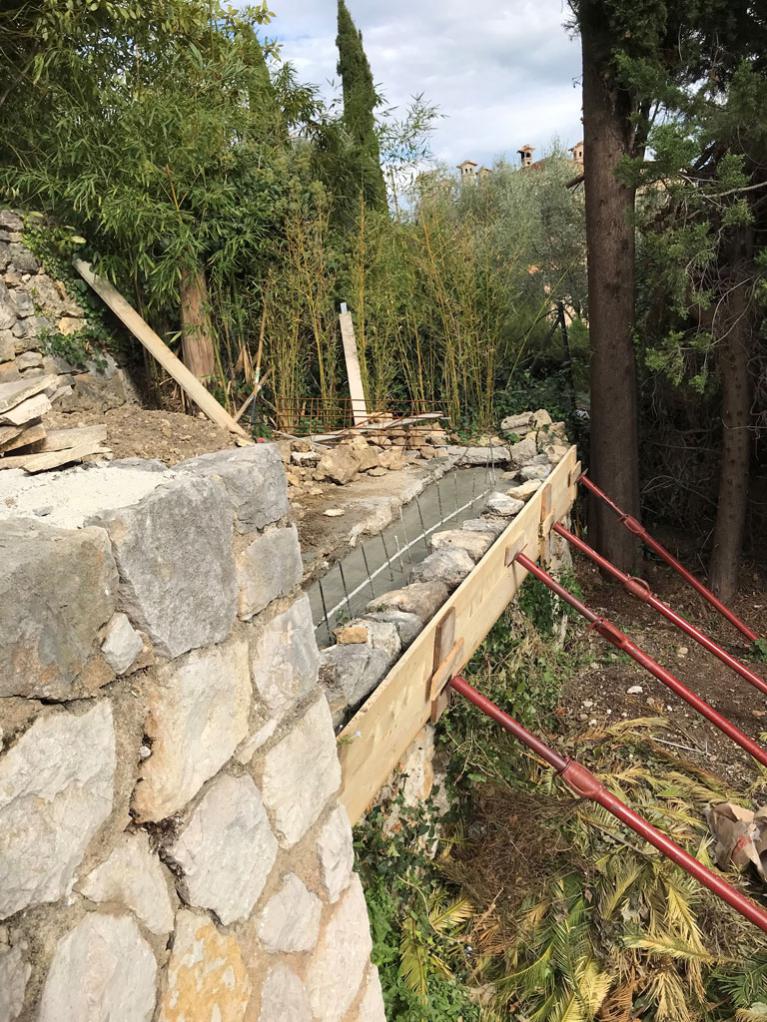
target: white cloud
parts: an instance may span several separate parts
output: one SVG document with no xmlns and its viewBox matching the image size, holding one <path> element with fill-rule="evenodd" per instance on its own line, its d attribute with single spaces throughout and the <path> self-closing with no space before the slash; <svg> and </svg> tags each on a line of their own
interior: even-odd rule
<svg viewBox="0 0 767 1022">
<path fill-rule="evenodd" d="M 421 93 L 440 108 L 442 117 L 432 140 L 436 157 L 452 165 L 467 157 L 486 163 L 501 155 L 516 161 L 516 149 L 525 142 L 545 150 L 555 136 L 568 146 L 580 139 L 580 46 L 563 27 L 569 12 L 559 0 L 408 0 L 346 0 L 363 37 L 374 76 L 389 105 L 405 108 L 412 96 Z M 303 79 L 319 85 L 327 95 L 336 76 L 336 0 L 270 0 L 276 16 L 267 33 L 282 43 L 284 57 L 295 64 Z"/>
</svg>

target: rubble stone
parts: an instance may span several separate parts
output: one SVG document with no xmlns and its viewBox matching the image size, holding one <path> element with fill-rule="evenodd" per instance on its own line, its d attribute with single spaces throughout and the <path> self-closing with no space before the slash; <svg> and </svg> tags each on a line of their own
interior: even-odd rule
<svg viewBox="0 0 767 1022">
<path fill-rule="evenodd" d="M 94 641 L 95 634 L 113 614 L 118 578 L 106 535 L 99 529 L 63 530 L 24 519 L 9 519 L 0 523 L 0 604 L 4 608 L 0 620 L 0 696 L 21 695 L 66 699 L 82 693 L 75 684 L 85 670 L 89 658 L 99 650 Z M 105 670 L 95 681 L 101 684 L 111 679 L 111 671 Z M 85 677 L 83 681 L 87 688 L 92 688 Z"/>
<path fill-rule="evenodd" d="M 341 485 L 348 483 L 357 475 L 360 469 L 360 462 L 357 452 L 350 446 L 339 446 L 326 452 L 319 461 L 314 475 L 318 480 L 326 479 Z"/>
<path fill-rule="evenodd" d="M 318 1022 L 340 1022 L 357 996 L 367 965 L 372 945 L 364 896 L 359 878 L 355 874 L 350 885 L 325 928 L 307 969 L 306 982 L 311 1007 Z"/>
<path fill-rule="evenodd" d="M 407 648 L 424 627 L 424 621 L 415 614 L 393 609 L 386 611 L 378 611 L 366 615 L 366 619 L 392 623 L 396 628 L 399 636 L 402 649 Z"/>
<path fill-rule="evenodd" d="M 464 521 L 461 525 L 461 530 L 464 531 L 486 533 L 491 534 L 494 541 L 508 526 L 508 522 L 502 519 L 489 517 L 481 518 Z"/>
<path fill-rule="evenodd" d="M 461 547 L 438 549 L 429 555 L 419 564 L 414 567 L 411 573 L 411 579 L 415 582 L 425 582 L 438 581 L 442 582 L 450 589 L 455 589 L 474 568 L 474 561 L 467 551 Z"/>
<path fill-rule="evenodd" d="M 308 597 L 303 595 L 286 610 L 276 616 L 255 634 L 251 641 L 250 663 L 254 685 L 271 716 L 281 718 L 311 691 L 316 682 L 320 661 Z"/>
<path fill-rule="evenodd" d="M 301 580 L 303 568 L 297 530 L 294 525 L 284 529 L 274 529 L 258 537 L 237 557 L 237 569 L 239 592 L 239 615 L 242 620 L 249 620 L 274 600 L 289 593 Z"/>
<path fill-rule="evenodd" d="M 526 502 L 535 494 L 542 484 L 540 480 L 527 480 L 521 484 L 510 488 L 507 492 L 508 496 L 518 501 Z"/>
<path fill-rule="evenodd" d="M 0 948 L 0 1022 L 14 1022 L 18 1018 L 22 1011 L 26 986 L 31 974 L 31 967 L 25 958 L 21 947 Z"/>
<path fill-rule="evenodd" d="M 42 993 L 38 1022 L 105 1022 L 118 1019 L 122 1022 L 151 1022 L 155 1008 L 157 963 L 151 950 L 132 917 L 90 913 L 57 944 Z"/>
<path fill-rule="evenodd" d="M 261 914 L 258 924 L 258 937 L 269 953 L 297 953 L 311 951 L 316 945 L 319 933 L 322 904 L 319 898 L 312 894 L 295 874 L 288 874 L 277 892 L 267 902 Z"/>
<path fill-rule="evenodd" d="M 79 885 L 80 892 L 91 901 L 98 903 L 116 902 L 125 906 L 153 933 L 166 936 L 174 927 L 174 914 L 166 880 L 159 858 L 150 850 L 148 836 L 142 831 L 124 834 L 105 862 L 92 871 Z"/>
<path fill-rule="evenodd" d="M 386 653 L 391 662 L 398 656 L 401 650 L 401 642 L 396 626 L 392 623 L 369 618 L 358 618 L 333 630 L 338 644 L 352 644 L 365 643 Z"/>
<path fill-rule="evenodd" d="M 145 730 L 151 741 L 151 756 L 142 763 L 141 774 L 134 795 L 133 806 L 139 820 L 159 821 L 178 811 L 198 792 L 204 782 L 218 772 L 248 733 L 248 719 L 251 695 L 246 642 L 234 641 L 225 645 L 191 653 L 182 659 L 162 666 L 157 671 L 157 684 L 151 688 Z"/>
<path fill-rule="evenodd" d="M 188 823 L 176 841 L 169 849 L 169 853 L 182 871 L 185 901 L 194 906 L 213 910 L 225 926 L 247 918 L 263 890 L 277 856 L 277 843 L 269 825 L 260 795 L 251 777 L 222 775 L 213 782 L 194 811 Z"/>
<path fill-rule="evenodd" d="M 495 492 L 488 497 L 487 506 L 488 510 L 494 514 L 506 517 L 510 517 L 516 515 L 524 506 L 523 502 L 500 492 Z"/>
<path fill-rule="evenodd" d="M 119 596 L 121 607 L 139 627 L 149 635 L 160 653 L 174 658 L 194 648 L 223 641 L 229 634 L 235 619 L 236 603 L 235 569 L 232 548 L 232 516 L 222 484 L 214 479 L 182 476 L 155 488 L 136 505 L 106 512 L 99 521 L 109 532 L 120 575 Z"/>
<path fill-rule="evenodd" d="M 501 431 L 508 433 L 515 434 L 521 438 L 532 430 L 533 412 L 524 412 L 519 414 L 510 416 L 501 421 Z"/>
<path fill-rule="evenodd" d="M 375 965 L 371 965 L 368 972 L 368 978 L 355 1022 L 386 1022 L 386 1018 L 382 991 L 379 973 Z"/>
<path fill-rule="evenodd" d="M 429 540 L 429 545 L 432 550 L 451 549 L 461 549 L 467 552 L 474 563 L 481 559 L 493 543 L 492 537 L 486 534 L 473 531 L 468 531 L 459 529 L 433 533 Z"/>
<path fill-rule="evenodd" d="M 333 714 L 334 723 L 340 722 L 347 708 L 356 707 L 379 683 L 385 675 L 393 659 L 384 651 L 363 643 L 334 645 L 320 652 L 319 680 L 326 690 Z"/>
<path fill-rule="evenodd" d="M 376 598 L 367 605 L 367 609 L 371 611 L 388 610 L 397 610 L 417 615 L 424 622 L 428 621 L 445 601 L 448 595 L 448 588 L 441 582 L 424 582 L 422 583 L 413 583 L 401 589 L 390 592 Z"/>
<path fill-rule="evenodd" d="M 530 432 L 523 439 L 511 446 L 511 457 L 512 463 L 516 466 L 520 466 L 526 464 L 537 452 L 536 437 L 535 433 Z"/>
<path fill-rule="evenodd" d="M 552 465 L 529 465 L 520 469 L 520 475 L 526 480 L 542 480 L 548 477 L 551 473 L 552 469 Z"/>
<path fill-rule="evenodd" d="M 106 633 L 102 648 L 105 658 L 117 675 L 125 673 L 135 661 L 143 649 L 143 642 L 139 634 L 133 627 L 125 614 L 119 613 L 114 615 L 107 626 Z"/>
<path fill-rule="evenodd" d="M 322 880 L 329 901 L 334 904 L 347 888 L 351 879 L 354 860 L 354 855 L 351 825 L 345 809 L 340 804 L 331 813 L 319 834 L 317 842 L 317 853 L 320 865 Z"/>
<path fill-rule="evenodd" d="M 330 712 L 326 699 L 319 697 L 278 743 L 266 752 L 264 759 L 262 790 L 264 802 L 275 825 L 280 843 L 284 848 L 290 848 L 299 841 L 320 816 L 327 802 L 340 786 L 341 776 Z"/>
<path fill-rule="evenodd" d="M 114 727 L 110 703 L 102 700 L 81 716 L 60 710 L 38 718 L 0 760 L 0 918 L 5 918 L 28 906 L 57 900 L 65 895 L 93 837 L 112 811 L 114 774 L 116 763 Z"/>
<path fill-rule="evenodd" d="M 235 937 L 220 933 L 207 916 L 183 909 L 177 914 L 175 935 L 157 1022 L 243 1022 L 251 995 L 251 984 L 239 945 Z M 123 1022 L 122 1016 L 114 1016 L 114 1022 Z"/>
</svg>

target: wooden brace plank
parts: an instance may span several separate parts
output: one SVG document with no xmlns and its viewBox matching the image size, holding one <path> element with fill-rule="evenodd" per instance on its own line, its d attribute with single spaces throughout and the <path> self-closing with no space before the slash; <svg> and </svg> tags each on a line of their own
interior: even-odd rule
<svg viewBox="0 0 767 1022">
<path fill-rule="evenodd" d="M 79 259 L 74 259 L 74 266 L 83 278 L 112 311 L 178 384 L 187 395 L 211 421 L 232 433 L 243 443 L 253 443 L 245 431 L 141 317 L 109 281 L 96 275 L 89 264 Z"/>
<path fill-rule="evenodd" d="M 539 550 L 542 517 L 550 515 L 558 522 L 572 507 L 572 493 L 568 479 L 577 461 L 576 448 L 572 447 L 546 480 L 547 486 L 538 490 L 432 620 L 416 638 L 369 699 L 346 726 L 339 737 L 339 756 L 342 768 L 342 788 L 340 798 L 353 824 L 360 819 L 397 766 L 410 744 L 433 715 L 432 678 L 459 638 L 464 643 L 450 668 L 451 676 L 464 667 L 516 593 L 527 573 L 517 563 L 507 564 L 508 551 L 520 543 L 535 552 Z"/>
</svg>

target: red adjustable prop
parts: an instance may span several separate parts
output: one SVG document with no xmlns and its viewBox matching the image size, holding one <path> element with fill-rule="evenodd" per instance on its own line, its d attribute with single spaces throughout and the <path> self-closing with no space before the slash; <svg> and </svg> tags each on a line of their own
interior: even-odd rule
<svg viewBox="0 0 767 1022">
<path fill-rule="evenodd" d="M 523 553 L 517 553 L 515 560 L 588 620 L 598 634 L 637 662 L 723 732 L 761 764 L 767 767 L 767 751 L 743 732 L 728 719 L 690 689 L 674 675 L 633 643 L 624 633 L 608 620 L 600 617 L 566 589 L 548 573 Z"/>
<path fill-rule="evenodd" d="M 711 639 L 703 632 L 654 595 L 647 584 L 643 580 L 633 578 L 619 569 L 582 540 L 559 523 L 555 523 L 551 528 L 574 547 L 623 584 L 628 592 L 657 611 L 684 633 L 689 636 L 755 687 L 767 695 L 767 682 L 761 677 Z"/>
<path fill-rule="evenodd" d="M 756 926 L 767 934 L 767 912 L 705 866 L 615 796 L 584 766 L 560 755 L 476 690 L 463 677 L 457 676 L 450 681 L 450 686 L 529 748 L 556 771 L 575 794 L 597 803 L 647 841 Z"/>
<path fill-rule="evenodd" d="M 638 537 L 651 549 L 667 563 L 704 597 L 707 601 L 752 643 L 757 641 L 759 636 L 740 619 L 703 584 L 682 565 L 671 553 L 649 534 L 637 519 L 627 514 L 613 501 L 587 475 L 582 474 L 579 480 L 587 489 L 613 510 L 627 530 Z"/>
</svg>

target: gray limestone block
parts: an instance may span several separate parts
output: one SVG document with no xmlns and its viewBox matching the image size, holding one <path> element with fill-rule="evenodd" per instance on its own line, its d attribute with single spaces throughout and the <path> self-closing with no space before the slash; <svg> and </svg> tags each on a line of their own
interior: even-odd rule
<svg viewBox="0 0 767 1022">
<path fill-rule="evenodd" d="M 235 524 L 238 532 L 245 533 L 256 531 L 283 518 L 289 512 L 286 472 L 275 444 L 256 444 L 252 446 L 206 454 L 183 462 L 176 467 L 176 471 L 193 473 L 197 476 L 215 476 L 224 484 L 235 512 Z"/>
<path fill-rule="evenodd" d="M 517 514 L 524 506 L 523 501 L 514 499 L 506 494 L 499 492 L 494 492 L 489 497 L 487 503 L 487 507 L 490 512 L 495 515 L 507 517 L 511 517 Z"/>
<path fill-rule="evenodd" d="M 327 689 L 329 701 L 342 714 L 344 707 L 355 707 L 376 687 L 386 674 L 392 661 L 386 652 L 363 643 L 332 646 L 320 652 L 320 664 L 319 677 L 321 684 Z"/>
<path fill-rule="evenodd" d="M 487 533 L 458 529 L 433 533 L 428 542 L 430 547 L 434 551 L 444 549 L 463 549 L 475 563 L 481 559 L 493 543 L 493 537 Z"/>
<path fill-rule="evenodd" d="M 506 446 L 494 446 L 466 447 L 451 445 L 444 449 L 448 455 L 455 459 L 458 465 L 491 465 L 504 464 L 510 461 L 511 457 L 510 448 Z"/>
<path fill-rule="evenodd" d="M 533 464 L 523 467 L 520 471 L 520 475 L 526 480 L 544 480 L 551 474 L 553 467 L 551 464 L 539 465 Z"/>
<path fill-rule="evenodd" d="M 100 529 L 65 530 L 21 518 L 0 522 L 0 650 L 0 696 L 20 695 L 66 699 L 89 693 L 114 676 L 99 653 L 96 634 L 114 613 L 118 579 L 106 532 Z"/>
<path fill-rule="evenodd" d="M 248 621 L 274 600 L 289 593 L 302 580 L 303 568 L 297 530 L 294 525 L 284 529 L 272 529 L 255 539 L 236 558 L 239 594 L 239 618 Z"/>
<path fill-rule="evenodd" d="M 415 614 L 392 609 L 387 611 L 378 611 L 367 614 L 365 618 L 391 623 L 396 627 L 402 648 L 408 647 L 424 627 L 424 621 Z"/>
<path fill-rule="evenodd" d="M 446 600 L 448 596 L 448 590 L 444 583 L 435 582 L 413 583 L 401 589 L 395 590 L 377 597 L 367 605 L 367 609 L 374 612 L 384 610 L 398 610 L 417 615 L 424 622 L 428 621 Z"/>
<path fill-rule="evenodd" d="M 56 901 L 65 895 L 93 837 L 112 812 L 116 763 L 115 733 L 110 703 L 104 699 L 81 715 L 58 710 L 37 719 L 0 760 L 0 918 L 5 918 L 29 906 Z"/>
<path fill-rule="evenodd" d="M 14 242 L 10 244 L 10 261 L 20 273 L 36 273 L 39 268 L 39 262 L 32 252 L 22 244 L 18 242 Z"/>
<path fill-rule="evenodd" d="M 120 577 L 119 606 L 141 630 L 148 634 L 160 653 L 174 658 L 191 649 L 223 641 L 232 630 L 236 612 L 236 592 L 232 514 L 226 491 L 217 479 L 183 476 L 156 488 L 136 505 L 110 511 L 95 519 L 109 534 Z"/>
<path fill-rule="evenodd" d="M 508 522 L 500 518 L 486 517 L 484 518 L 472 519 L 465 521 L 461 524 L 461 531 L 465 531 L 485 533 L 491 534 L 495 540 L 508 526 Z"/>
<path fill-rule="evenodd" d="M 250 665 L 254 686 L 270 717 L 280 719 L 311 691 L 317 680 L 319 656 L 308 597 L 304 593 L 289 608 L 262 625 L 260 621 L 250 642 Z"/>
<path fill-rule="evenodd" d="M 537 454 L 536 433 L 530 432 L 522 440 L 511 446 L 511 460 L 516 467 L 524 464 Z"/>
<path fill-rule="evenodd" d="M 455 589 L 474 568 L 474 562 L 468 552 L 464 549 L 456 547 L 452 549 L 438 549 L 428 556 L 419 564 L 414 567 L 411 573 L 411 581 L 418 582 L 441 581 L 451 589 Z"/>
</svg>

